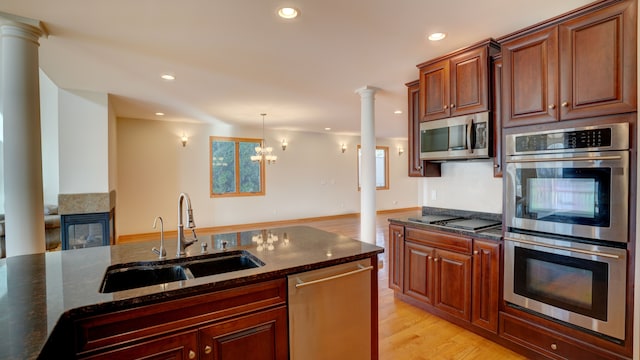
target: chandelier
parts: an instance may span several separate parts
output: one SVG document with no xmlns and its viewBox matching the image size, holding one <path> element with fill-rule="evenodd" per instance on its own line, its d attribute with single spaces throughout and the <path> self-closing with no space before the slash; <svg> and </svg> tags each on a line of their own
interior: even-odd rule
<svg viewBox="0 0 640 360">
<path fill-rule="evenodd" d="M 277 159 L 277 155 L 272 154 L 273 148 L 267 146 L 264 134 L 264 118 L 266 115 L 266 113 L 262 113 L 262 146 L 256 146 L 255 149 L 256 154 L 251 156 L 251 160 L 255 162 L 259 162 L 263 160 L 268 164 L 275 163 Z"/>
</svg>

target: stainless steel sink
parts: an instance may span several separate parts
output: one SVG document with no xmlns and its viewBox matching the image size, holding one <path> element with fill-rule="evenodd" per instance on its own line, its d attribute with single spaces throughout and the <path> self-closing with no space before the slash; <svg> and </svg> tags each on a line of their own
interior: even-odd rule
<svg viewBox="0 0 640 360">
<path fill-rule="evenodd" d="M 139 262 L 113 265 L 107 268 L 100 290 L 101 293 L 108 293 L 184 280 L 265 266 L 263 262 L 245 250 L 232 251 L 192 257 L 150 262 Z"/>
</svg>

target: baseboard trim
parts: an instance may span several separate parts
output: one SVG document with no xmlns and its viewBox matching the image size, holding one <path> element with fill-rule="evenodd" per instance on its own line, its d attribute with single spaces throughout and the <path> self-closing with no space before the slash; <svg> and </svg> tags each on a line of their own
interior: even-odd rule
<svg viewBox="0 0 640 360">
<path fill-rule="evenodd" d="M 222 233 L 242 231 L 277 227 L 301 224 L 310 222 L 319 221 L 333 220 L 346 218 L 359 217 L 361 213 L 353 213 L 294 219 L 253 223 L 229 225 L 210 227 L 201 227 L 196 230 L 207 233 Z M 121 244 L 125 243 L 152 240 L 156 240 L 160 238 L 160 232 L 152 232 L 150 233 L 142 233 L 121 235 L 117 237 L 116 244 Z M 380 210 L 376 212 L 378 215 L 383 214 L 389 214 L 397 212 L 404 212 L 414 210 L 420 210 L 420 207 L 412 207 L 408 208 Z M 173 230 L 164 232 L 165 237 L 177 237 L 177 230 Z"/>
</svg>

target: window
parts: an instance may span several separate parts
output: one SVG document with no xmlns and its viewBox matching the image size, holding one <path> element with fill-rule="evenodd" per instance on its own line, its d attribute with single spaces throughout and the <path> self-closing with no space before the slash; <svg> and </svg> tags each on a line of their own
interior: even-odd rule
<svg viewBox="0 0 640 360">
<path fill-rule="evenodd" d="M 210 197 L 253 196 L 264 195 L 264 162 L 252 162 L 250 158 L 255 152 L 255 147 L 261 145 L 261 139 L 230 138 L 210 136 Z"/>
<path fill-rule="evenodd" d="M 389 190 L 389 180 L 388 182 L 389 174 L 388 154 L 389 148 L 386 146 L 376 146 L 375 156 L 376 178 L 376 190 Z M 361 147 L 362 146 L 358 145 L 358 189 L 360 190 L 360 178 L 361 170 L 360 172 L 361 156 Z"/>
</svg>

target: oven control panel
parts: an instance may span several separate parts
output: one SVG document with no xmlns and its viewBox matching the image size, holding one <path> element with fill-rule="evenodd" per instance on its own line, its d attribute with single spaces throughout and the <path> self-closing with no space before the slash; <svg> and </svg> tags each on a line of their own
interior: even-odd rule
<svg viewBox="0 0 640 360">
<path fill-rule="evenodd" d="M 610 147 L 612 143 L 611 128 L 605 128 L 603 129 L 595 129 L 572 131 L 564 131 L 541 134 L 531 134 L 516 136 L 515 141 L 516 152 L 526 152 L 546 150 L 579 149 Z"/>
</svg>

